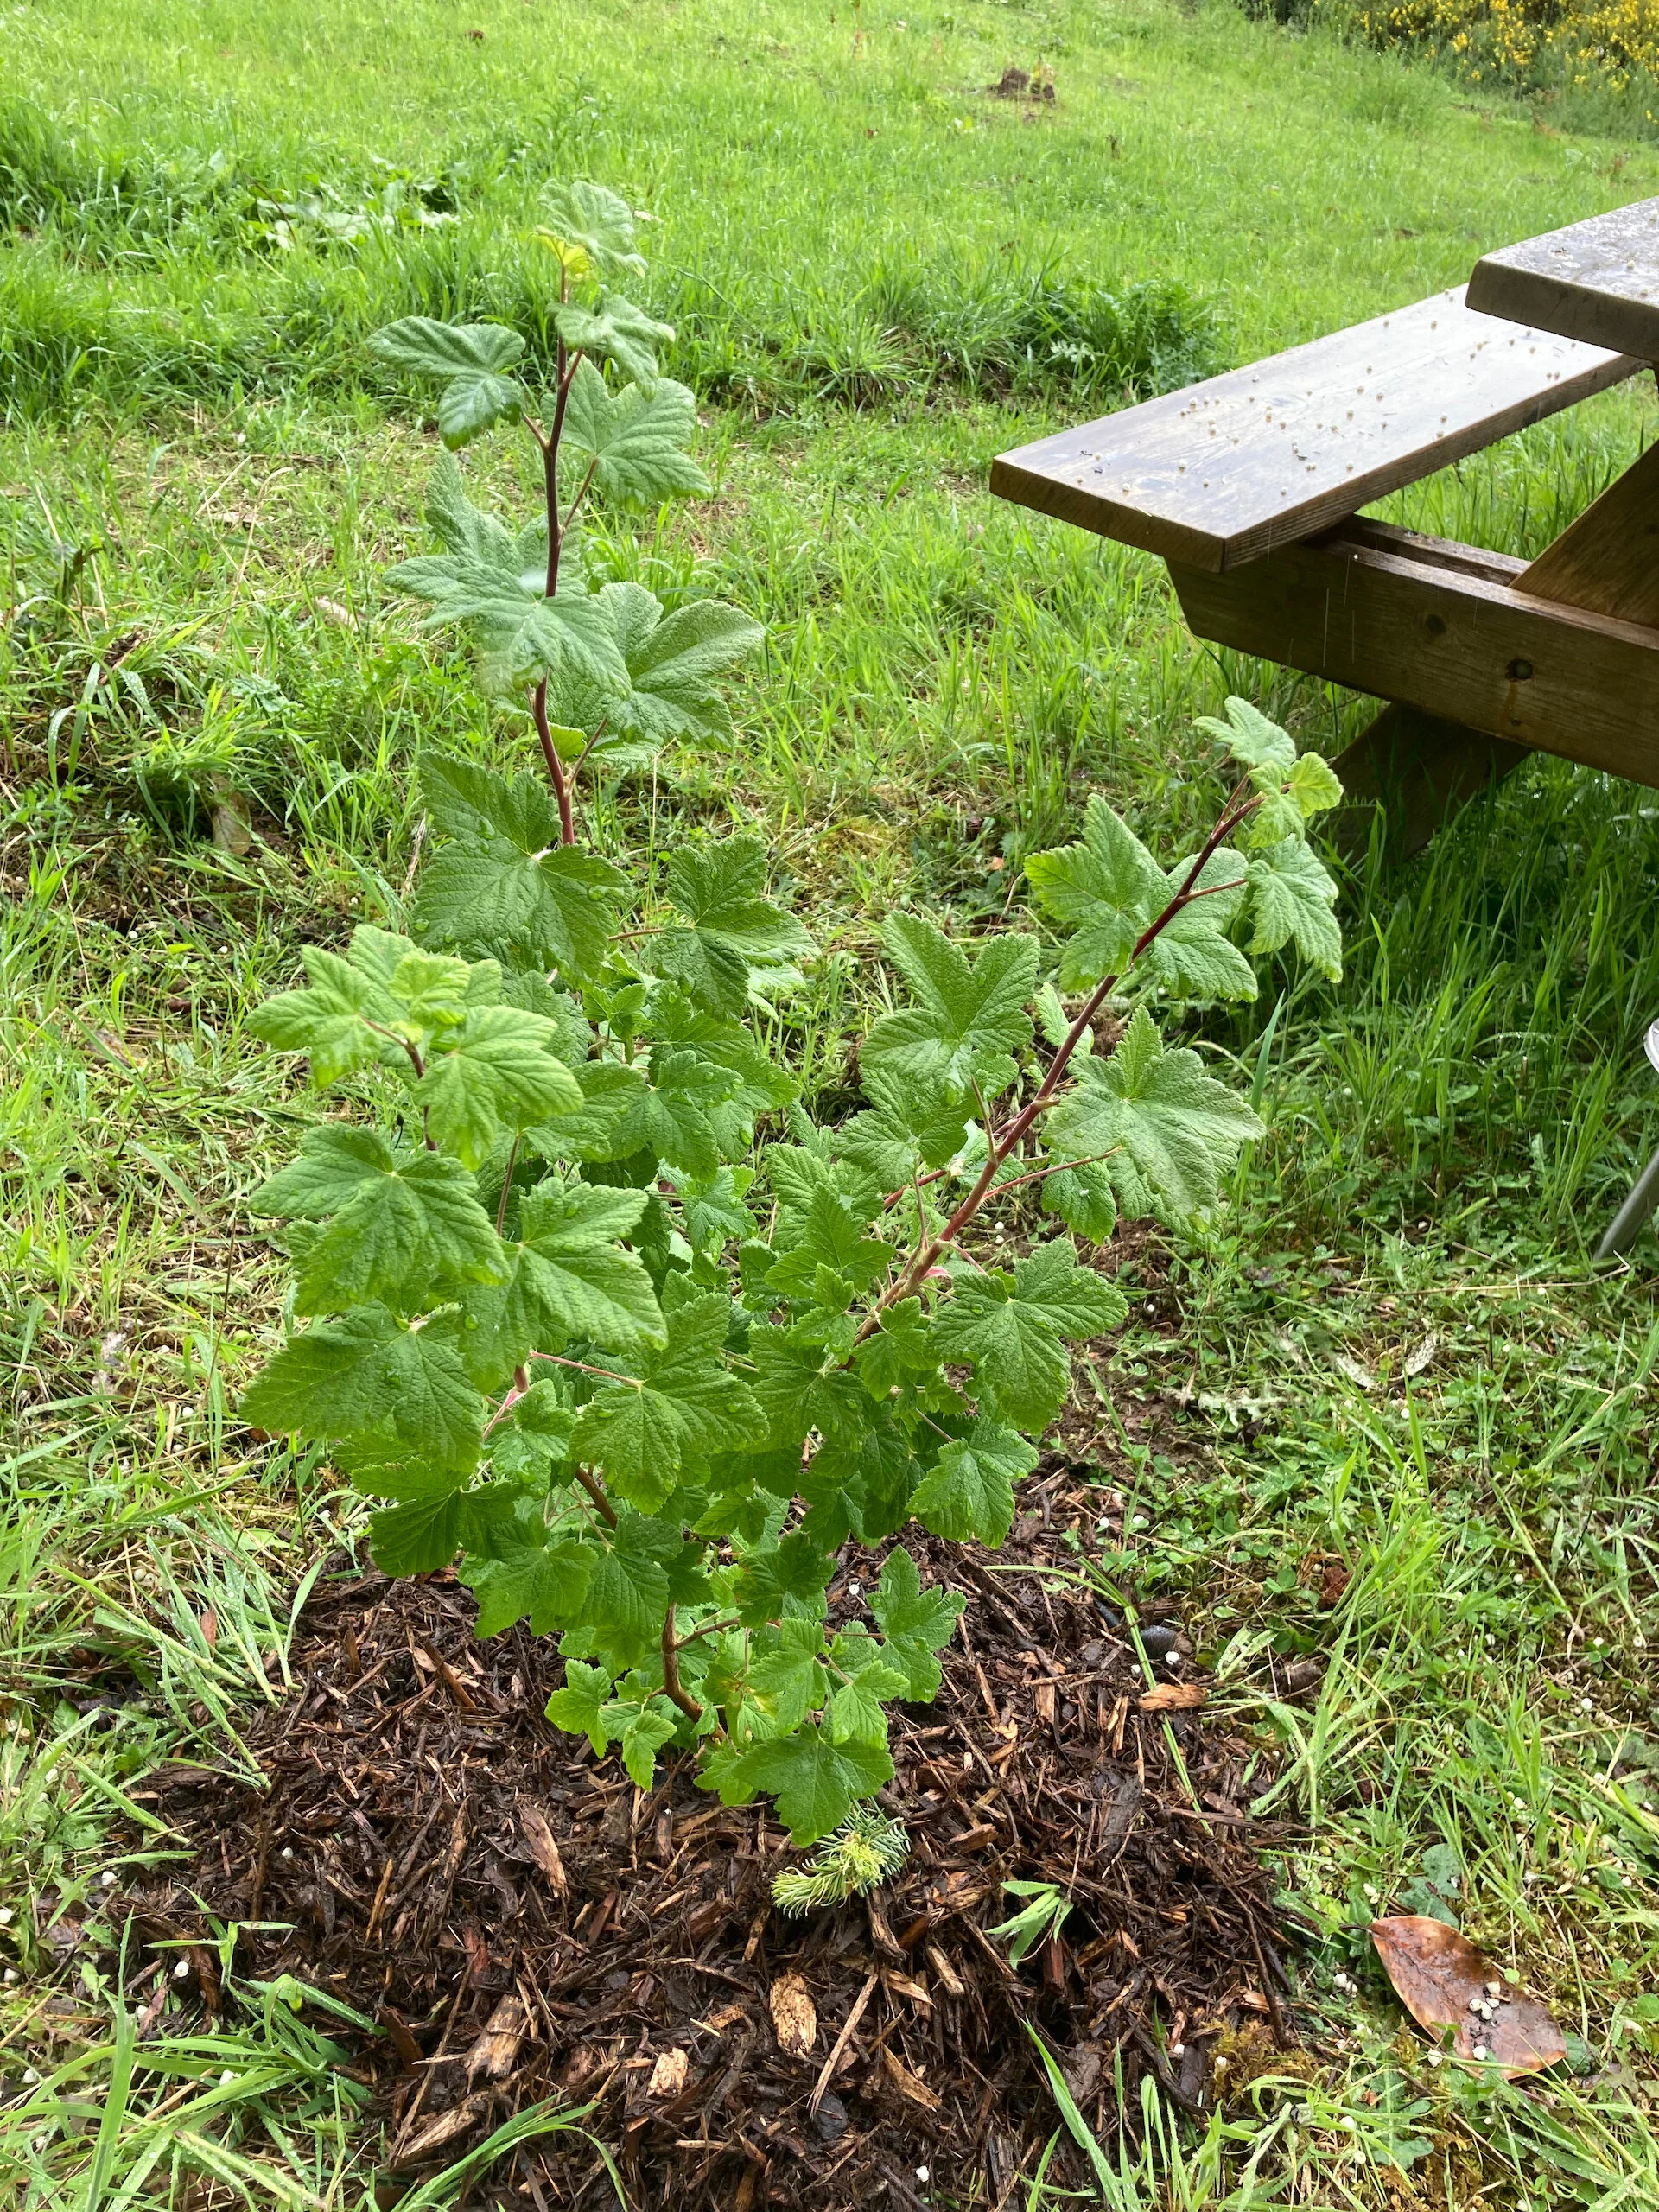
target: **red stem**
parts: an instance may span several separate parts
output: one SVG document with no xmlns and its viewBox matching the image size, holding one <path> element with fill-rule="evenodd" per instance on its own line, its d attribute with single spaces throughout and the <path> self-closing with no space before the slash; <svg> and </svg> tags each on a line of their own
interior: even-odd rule
<svg viewBox="0 0 1659 2212">
<path fill-rule="evenodd" d="M 1016 1114 L 991 1147 L 984 1167 L 969 1192 L 938 1236 L 924 1243 L 898 1281 L 867 1316 L 857 1338 L 861 1342 L 879 1326 L 878 1315 L 883 1308 L 906 1297 L 926 1274 L 944 1247 L 955 1243 L 976 1214 L 1004 1161 L 1028 1131 L 1039 1113 L 1053 1101 L 1058 1084 L 1079 1042 L 1120 979 L 1116 973 L 1103 979 L 1077 1017 L 1031 1100 Z M 1137 940 L 1122 972 L 1127 974 L 1148 948 L 1192 899 L 1204 868 L 1229 834 L 1262 803 L 1258 796 L 1237 804 L 1240 786 L 1236 789 L 1174 897 Z"/>
<path fill-rule="evenodd" d="M 661 1650 L 665 1694 L 684 1715 L 695 1723 L 702 1717 L 703 1707 L 685 1692 L 680 1680 L 677 1656 L 678 1645 L 675 1632 L 675 1607 L 671 1604 L 662 1632 Z"/>
<path fill-rule="evenodd" d="M 568 846 L 576 842 L 569 783 L 558 756 L 552 736 L 547 710 L 547 679 L 544 676 L 536 686 L 531 700 L 533 719 L 559 809 L 562 844 Z"/>
</svg>

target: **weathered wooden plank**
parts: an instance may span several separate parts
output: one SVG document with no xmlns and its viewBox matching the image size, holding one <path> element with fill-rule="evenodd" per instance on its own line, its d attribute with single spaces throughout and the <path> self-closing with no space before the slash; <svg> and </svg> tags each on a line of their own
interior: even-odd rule
<svg viewBox="0 0 1659 2212">
<path fill-rule="evenodd" d="M 1421 849 L 1452 816 L 1529 757 L 1527 747 L 1452 722 L 1411 706 L 1396 704 L 1387 707 L 1332 764 L 1344 788 L 1344 804 L 1330 817 L 1327 836 L 1351 860 L 1363 855 L 1381 810 L 1384 854 L 1390 863 L 1403 860 Z"/>
<path fill-rule="evenodd" d="M 1649 626 L 1659 626 L 1659 446 L 1652 447 L 1621 477 L 1614 482 L 1516 581 L 1516 588 L 1525 593 Z"/>
<path fill-rule="evenodd" d="M 1634 373 L 1638 362 L 1541 333 L 1510 329 L 1470 313 L 1453 290 L 1268 359 L 1001 455 L 992 465 L 991 488 L 1001 495 L 1197 569 L 1223 571 L 1326 529 L 1363 505 Z"/>
<path fill-rule="evenodd" d="M 1469 310 L 1659 362 L 1659 199 L 1650 199 L 1531 239 L 1482 257 L 1471 275 L 1467 295 Z"/>
<path fill-rule="evenodd" d="M 1374 524 L 1363 543 L 1336 535 L 1319 544 L 1293 547 L 1224 575 L 1171 563 L 1171 571 L 1187 621 L 1198 635 L 1533 749 L 1547 751 L 1659 787 L 1659 630 L 1529 596 L 1516 588 L 1380 547 Z"/>
</svg>

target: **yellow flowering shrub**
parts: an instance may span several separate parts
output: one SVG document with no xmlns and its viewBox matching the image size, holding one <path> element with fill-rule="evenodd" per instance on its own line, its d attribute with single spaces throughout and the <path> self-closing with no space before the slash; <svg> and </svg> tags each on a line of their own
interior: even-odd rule
<svg viewBox="0 0 1659 2212">
<path fill-rule="evenodd" d="M 1520 89 L 1550 87 L 1602 88 L 1618 92 L 1659 76 L 1659 0 L 1315 0 L 1315 12 L 1338 19 L 1374 46 L 1404 44 L 1430 48 L 1470 79 Z"/>
</svg>

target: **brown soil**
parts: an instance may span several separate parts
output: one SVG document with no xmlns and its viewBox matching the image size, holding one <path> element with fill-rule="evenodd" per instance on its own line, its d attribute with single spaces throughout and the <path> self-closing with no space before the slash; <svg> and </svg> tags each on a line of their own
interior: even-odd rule
<svg viewBox="0 0 1659 2212">
<path fill-rule="evenodd" d="M 206 1931 L 205 1911 L 242 1924 L 238 1974 L 293 1974 L 379 2019 L 359 2063 L 375 2085 L 396 2176 L 443 2165 L 512 2110 L 546 2094 L 592 2106 L 586 2125 L 611 2148 L 632 2206 L 840 2212 L 853 2206 L 1011 2205 L 1059 2119 L 1029 2028 L 1045 2038 L 1103 2141 L 1136 2110 L 1144 2073 L 1183 2111 L 1206 2108 L 1217 2041 L 1231 2029 L 1287 2039 L 1281 1924 L 1237 1802 L 1245 1751 L 1192 1709 L 1147 1710 L 1140 1662 L 1084 1592 L 1028 1574 L 992 1575 L 973 1547 L 913 1544 L 925 1577 L 965 1589 L 971 1601 L 937 1704 L 895 1712 L 888 1809 L 906 1821 L 913 1849 L 899 1874 L 871 1898 L 793 1921 L 772 1906 L 770 1880 L 793 1856 L 766 1807 L 725 1810 L 677 1764 L 648 1796 L 540 1716 L 562 1674 L 554 1647 L 520 1630 L 478 1644 L 469 1594 L 448 1579 L 325 1578 L 305 1611 L 294 1661 L 300 1693 L 254 1726 L 250 1740 L 270 1781 L 263 1796 L 200 1769 L 163 1771 L 148 1793 L 198 1852 L 194 1866 L 130 1897 L 137 1935 L 155 1939 Z M 594 2146 L 576 2132 L 536 2139 L 492 2175 L 492 2201 L 600 2207 L 615 2197 Z M 1053 1879 L 1075 1900 L 1062 1936 L 1012 1971 L 988 1929 L 1019 1906 L 1001 1887 L 1013 1877 Z M 836 1620 L 860 1616 L 874 1563 L 852 1559 L 830 1592 Z M 1052 1562 L 1060 1541 L 1026 1521 L 1014 1558 Z M 222 2004 L 207 1948 L 192 1950 L 202 2000 Z M 1179 1647 L 1157 1668 L 1160 1681 L 1192 1681 Z"/>
</svg>

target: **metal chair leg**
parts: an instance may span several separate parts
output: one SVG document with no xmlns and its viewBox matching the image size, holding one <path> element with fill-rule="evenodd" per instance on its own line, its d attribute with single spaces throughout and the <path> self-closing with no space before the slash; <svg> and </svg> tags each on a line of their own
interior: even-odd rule
<svg viewBox="0 0 1659 2212">
<path fill-rule="evenodd" d="M 1647 1221 L 1659 1210 L 1659 1152 L 1656 1152 L 1631 1191 L 1599 1246 L 1595 1256 L 1599 1261 L 1622 1255 L 1632 1247 Z"/>
</svg>

